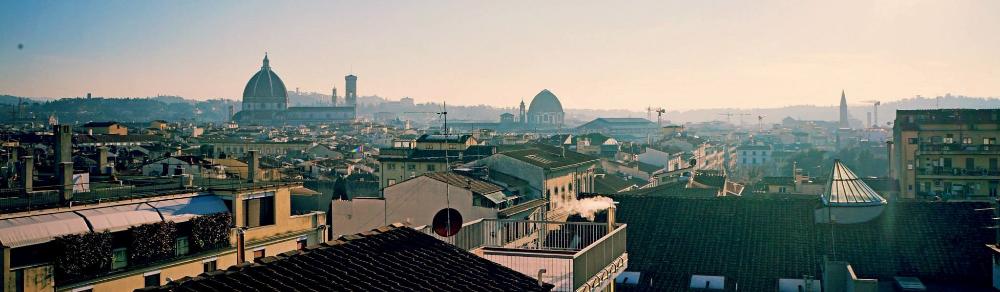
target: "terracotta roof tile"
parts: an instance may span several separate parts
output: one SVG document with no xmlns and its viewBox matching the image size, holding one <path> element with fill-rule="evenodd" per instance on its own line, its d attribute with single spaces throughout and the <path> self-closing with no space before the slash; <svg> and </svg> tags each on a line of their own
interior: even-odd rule
<svg viewBox="0 0 1000 292">
<path fill-rule="evenodd" d="M 321 247 L 285 257 L 267 257 L 252 265 L 245 264 L 229 268 L 225 274 L 207 273 L 190 280 L 174 281 L 162 286 L 143 289 L 139 291 L 481 291 L 550 291 L 554 286 L 550 284 L 539 286 L 537 280 L 417 231 L 399 224 L 382 227 L 364 236 L 358 235 L 346 236 L 337 241 L 324 243 Z"/>
</svg>

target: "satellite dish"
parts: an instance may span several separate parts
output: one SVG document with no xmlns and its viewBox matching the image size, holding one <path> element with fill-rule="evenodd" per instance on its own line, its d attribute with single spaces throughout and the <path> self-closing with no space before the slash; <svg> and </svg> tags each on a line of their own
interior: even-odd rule
<svg viewBox="0 0 1000 292">
<path fill-rule="evenodd" d="M 433 231 L 438 235 L 444 237 L 451 237 L 458 233 L 462 226 L 463 222 L 462 216 L 457 210 L 450 208 L 446 208 L 437 212 L 433 218 L 432 223 Z"/>
</svg>

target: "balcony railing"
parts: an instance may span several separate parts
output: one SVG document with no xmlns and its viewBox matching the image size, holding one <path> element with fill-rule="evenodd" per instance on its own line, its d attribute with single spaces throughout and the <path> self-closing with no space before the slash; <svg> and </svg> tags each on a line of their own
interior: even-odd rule
<svg viewBox="0 0 1000 292">
<path fill-rule="evenodd" d="M 440 237 L 427 227 L 420 229 L 430 235 L 520 272 L 533 277 L 541 276 L 544 281 L 555 285 L 554 291 L 589 291 L 603 289 L 627 266 L 626 235 L 626 224 L 617 224 L 610 228 L 607 223 L 538 221 L 490 219 L 481 219 L 464 224 L 461 230 L 453 237 Z"/>
<path fill-rule="evenodd" d="M 923 167 L 916 170 L 917 175 L 953 176 L 960 176 L 975 177 L 979 176 L 986 177 L 993 177 L 1000 176 L 1000 169 L 992 169 L 978 168 L 970 169 L 966 168 L 942 167 Z"/>
<path fill-rule="evenodd" d="M 95 204 L 105 202 L 144 198 L 210 190 L 237 190 L 250 188 L 302 184 L 298 181 L 273 181 L 253 182 L 237 179 L 223 179 L 200 177 L 176 177 L 156 177 L 136 179 L 126 179 L 118 183 L 102 182 L 77 183 L 67 188 L 72 190 L 72 199 L 68 202 L 62 202 L 60 192 L 61 186 L 37 186 L 28 191 L 23 188 L 0 189 L 0 214 L 28 211 L 77 205 Z"/>
<path fill-rule="evenodd" d="M 918 149 L 922 152 L 951 152 L 974 153 L 1000 153 L 1000 145 L 992 145 L 982 144 L 978 145 L 970 144 L 951 143 L 947 144 L 920 144 Z"/>
</svg>

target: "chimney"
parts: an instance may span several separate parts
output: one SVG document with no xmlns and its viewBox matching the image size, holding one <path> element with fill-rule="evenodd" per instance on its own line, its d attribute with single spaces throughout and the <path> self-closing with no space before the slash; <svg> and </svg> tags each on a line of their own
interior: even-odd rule
<svg viewBox="0 0 1000 292">
<path fill-rule="evenodd" d="M 103 147 L 98 147 L 98 174 L 105 175 L 110 174 L 108 161 L 109 151 L 108 147 L 101 146 Z"/>
<path fill-rule="evenodd" d="M 617 207 L 616 207 L 613 202 L 612 204 L 608 209 L 608 216 L 607 220 L 608 226 L 608 233 L 610 233 L 614 231 L 616 223 L 616 211 Z"/>
<path fill-rule="evenodd" d="M 21 159 L 21 173 L 18 175 L 21 179 L 21 185 L 24 189 L 25 193 L 31 192 L 33 187 L 33 181 L 34 167 L 33 156 L 23 156 Z"/>
<path fill-rule="evenodd" d="M 53 128 L 54 138 L 55 164 L 66 162 L 72 162 L 72 136 L 71 127 L 68 125 L 54 125 Z"/>
<path fill-rule="evenodd" d="M 73 198 L 73 162 L 61 162 L 57 164 L 56 173 L 58 189 L 60 193 L 60 201 L 63 205 L 67 205 Z"/>
<path fill-rule="evenodd" d="M 249 150 L 248 153 L 248 162 L 247 160 L 248 168 L 248 182 L 255 182 L 258 180 L 257 173 L 259 165 L 259 156 L 257 150 Z"/>
</svg>

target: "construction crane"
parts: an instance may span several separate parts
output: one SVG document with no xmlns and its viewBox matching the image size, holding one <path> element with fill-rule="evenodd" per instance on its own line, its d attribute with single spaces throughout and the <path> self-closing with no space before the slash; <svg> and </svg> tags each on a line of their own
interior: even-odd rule
<svg viewBox="0 0 1000 292">
<path fill-rule="evenodd" d="M 662 116 L 665 112 L 665 109 L 661 108 L 659 108 L 656 110 L 657 116 L 657 121 L 658 127 L 662 128 Z"/>
<path fill-rule="evenodd" d="M 758 115 L 757 118 L 758 118 L 759 132 L 763 132 L 763 119 L 767 116 L 765 115 Z"/>
<path fill-rule="evenodd" d="M 868 100 L 864 101 L 861 101 L 865 103 L 869 103 L 873 104 L 874 108 L 873 114 L 874 118 L 874 123 L 873 121 L 872 126 L 877 128 L 879 123 L 878 122 L 878 108 L 880 105 L 880 101 L 876 100 Z"/>
<path fill-rule="evenodd" d="M 647 120 L 651 120 L 652 118 L 652 113 L 655 112 L 659 113 L 659 111 L 663 110 L 663 109 L 659 107 L 654 107 L 650 106 L 646 108 L 647 112 Z"/>
</svg>

